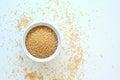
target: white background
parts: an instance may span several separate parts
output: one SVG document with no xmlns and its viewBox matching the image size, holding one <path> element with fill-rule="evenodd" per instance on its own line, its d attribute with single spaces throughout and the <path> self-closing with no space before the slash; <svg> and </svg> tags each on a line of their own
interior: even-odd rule
<svg viewBox="0 0 120 80">
<path fill-rule="evenodd" d="M 120 80 L 120 37 L 120 4 L 119 6 L 120 1 L 118 0 L 71 0 L 72 6 L 76 6 L 79 8 L 76 10 L 80 11 L 79 10 L 87 12 L 90 15 L 91 19 L 91 24 L 90 24 L 92 28 L 88 29 L 88 26 L 86 26 L 82 28 L 83 30 L 84 31 L 89 33 L 89 37 L 87 42 L 85 46 L 83 43 L 83 47 L 86 48 L 90 55 L 91 56 L 85 56 L 86 60 L 87 60 L 87 64 L 84 65 L 85 75 L 83 79 L 84 80 Z M 15 68 L 13 67 L 17 68 L 14 64 L 14 66 L 11 64 L 8 65 L 8 63 L 7 56 L 13 57 L 13 62 L 14 61 L 14 57 L 12 56 L 16 56 L 18 54 L 15 54 L 19 48 L 12 48 L 11 46 L 16 44 L 8 39 L 11 38 L 21 40 L 22 38 L 16 32 L 15 28 L 8 25 L 11 24 L 7 22 L 7 20 L 11 20 L 12 22 L 12 17 L 13 17 L 8 11 L 9 9 L 14 11 L 16 4 L 21 2 L 23 1 L 17 1 L 13 0 L 9 1 L 4 0 L 0 0 L 0 43 L 0 79 L 3 80 L 9 80 L 8 76 L 7 78 L 5 72 L 9 72 L 7 73 L 9 74 L 10 69 Z M 7 30 L 12 30 L 12 32 L 11 33 L 7 33 Z M 46 1 L 47 0 L 43 1 L 39 1 L 42 3 L 45 3 Z M 19 77 L 20 80 L 25 80 L 21 77 Z M 85 47 L 89 44 L 89 48 Z M 33 7 L 34 7 L 34 5 L 30 5 Z M 84 21 L 83 21 L 83 23 L 87 23 Z M 14 78 L 10 80 L 15 80 Z M 20 9 L 22 10 L 23 9 L 24 11 L 24 8 Z M 7 15 L 9 15 L 9 16 L 5 16 Z M 84 18 L 83 19 L 80 20 L 84 20 Z M 14 21 L 15 23 L 17 22 L 15 21 Z"/>
</svg>

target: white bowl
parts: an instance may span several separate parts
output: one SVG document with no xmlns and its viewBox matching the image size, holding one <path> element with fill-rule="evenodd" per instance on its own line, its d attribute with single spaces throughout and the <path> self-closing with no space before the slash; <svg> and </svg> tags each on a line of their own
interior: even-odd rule
<svg viewBox="0 0 120 80">
<path fill-rule="evenodd" d="M 46 62 L 51 60 L 56 57 L 59 53 L 61 48 L 61 37 L 59 32 L 58 29 L 51 25 L 47 23 L 44 23 L 40 22 L 38 23 L 37 23 L 30 25 L 26 31 L 25 32 L 23 38 L 23 42 L 22 46 L 23 44 L 23 49 L 25 53 L 28 57 L 34 61 L 39 62 Z M 50 28 L 56 33 L 58 40 L 58 45 L 56 51 L 50 56 L 46 58 L 38 58 L 30 54 L 26 47 L 25 40 L 27 35 L 30 30 L 37 26 L 41 26 L 40 25 L 48 26 Z"/>
</svg>

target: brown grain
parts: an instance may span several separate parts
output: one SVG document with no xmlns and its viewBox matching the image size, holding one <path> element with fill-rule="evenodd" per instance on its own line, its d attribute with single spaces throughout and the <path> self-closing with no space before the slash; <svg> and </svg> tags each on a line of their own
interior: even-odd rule
<svg viewBox="0 0 120 80">
<path fill-rule="evenodd" d="M 19 56 L 19 60 L 21 61 L 25 61 L 24 60 L 23 56 Z"/>
<path fill-rule="evenodd" d="M 54 53 L 57 47 L 58 42 L 57 37 L 54 31 L 48 27 L 46 26 L 38 26 L 36 27 L 29 31 L 29 32 L 26 37 L 26 46 L 28 50 L 33 56 L 41 58 L 45 58 L 48 57 Z"/>
<path fill-rule="evenodd" d="M 18 31 L 21 31 L 23 27 L 24 29 L 26 27 L 31 23 L 32 19 L 29 17 L 25 16 L 25 14 L 20 15 L 23 16 L 21 18 L 17 19 L 18 24 L 17 25 L 16 27 Z"/>
<path fill-rule="evenodd" d="M 24 75 L 24 79 L 35 80 L 43 80 L 43 75 L 42 74 L 37 72 L 38 71 L 35 71 L 31 72 L 26 73 L 25 77 Z"/>
</svg>

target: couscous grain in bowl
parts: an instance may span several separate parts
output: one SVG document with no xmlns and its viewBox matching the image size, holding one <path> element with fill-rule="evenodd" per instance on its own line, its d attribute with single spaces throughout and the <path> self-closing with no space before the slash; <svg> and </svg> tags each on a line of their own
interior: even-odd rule
<svg viewBox="0 0 120 80">
<path fill-rule="evenodd" d="M 23 42 L 23 48 L 27 56 L 33 60 L 39 62 L 44 62 L 48 61 L 52 59 L 59 54 L 59 52 L 61 48 L 61 37 L 59 32 L 57 28 L 47 23 L 35 23 L 37 24 L 30 25 L 28 29 L 26 31 L 24 35 Z"/>
</svg>

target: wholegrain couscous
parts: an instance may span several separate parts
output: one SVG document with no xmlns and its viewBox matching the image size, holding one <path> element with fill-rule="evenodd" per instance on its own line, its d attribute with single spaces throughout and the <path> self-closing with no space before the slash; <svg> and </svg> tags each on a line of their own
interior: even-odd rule
<svg viewBox="0 0 120 80">
<path fill-rule="evenodd" d="M 55 51 L 58 45 L 58 40 L 55 32 L 50 28 L 46 26 L 38 26 L 34 28 L 29 31 L 26 37 L 25 43 L 26 45 L 26 47 L 30 54 L 38 58 L 46 58 L 52 55 Z"/>
</svg>

